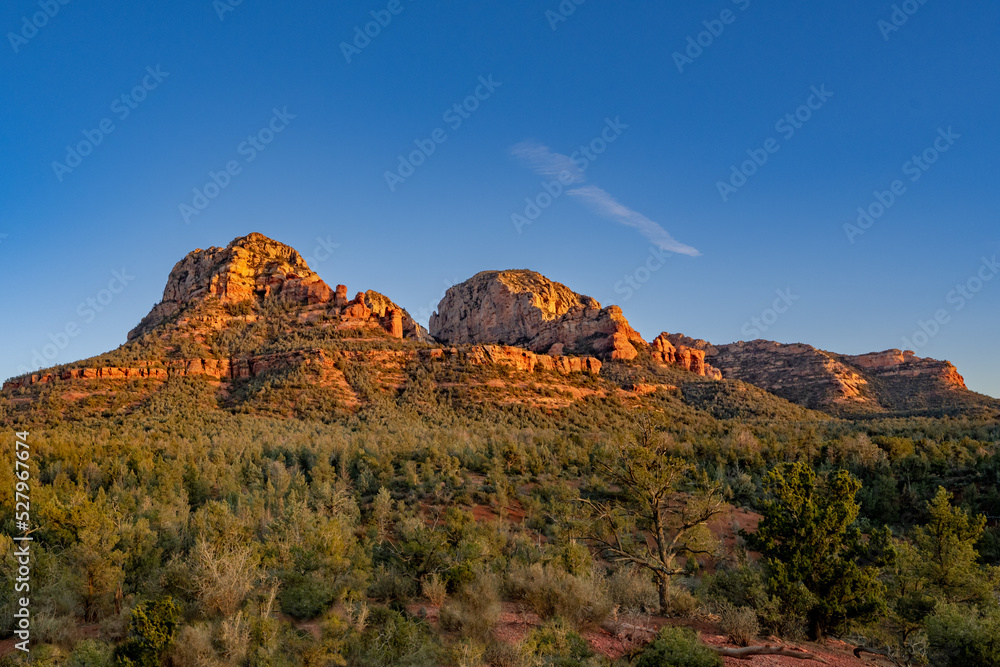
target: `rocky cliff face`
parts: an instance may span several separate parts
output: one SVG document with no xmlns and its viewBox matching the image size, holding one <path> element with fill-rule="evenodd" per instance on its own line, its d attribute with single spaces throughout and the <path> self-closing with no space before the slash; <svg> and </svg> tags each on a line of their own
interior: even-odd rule
<svg viewBox="0 0 1000 667">
<path fill-rule="evenodd" d="M 496 343 L 519 346 L 537 353 L 565 354 L 593 354 L 599 358 L 631 360 L 639 355 L 635 347 L 647 345 L 640 335 L 630 326 L 617 305 L 605 309 L 593 298 L 575 293 L 567 287 L 530 270 L 484 271 L 470 279 L 449 289 L 430 320 L 430 334 L 442 342 L 455 344 Z"/>
<path fill-rule="evenodd" d="M 396 304 L 384 295 L 369 289 L 364 295 L 363 301 L 367 308 L 371 311 L 373 315 L 379 318 L 380 324 L 396 338 L 409 338 L 423 341 L 428 338 L 427 331 L 414 320 L 407 311 Z"/>
<path fill-rule="evenodd" d="M 597 300 L 574 291 L 532 270 L 485 271 L 448 290 L 430 321 L 430 334 L 442 342 L 472 344 L 498 343 L 519 346 L 538 353 L 592 355 L 605 360 L 634 360 L 647 350 L 655 363 L 680 366 L 698 375 L 721 379 L 720 371 L 705 362 L 705 352 L 680 337 L 663 334 L 651 344 L 646 343 L 638 332 L 632 328 L 618 306 L 603 307 Z"/>
<path fill-rule="evenodd" d="M 721 370 L 725 377 L 748 382 L 789 400 L 811 408 L 874 412 L 938 407 L 947 403 L 959 394 L 968 394 L 964 381 L 953 365 L 945 361 L 917 358 L 913 352 L 896 350 L 855 356 L 835 354 L 802 344 L 784 344 L 761 340 L 714 346 L 706 342 L 688 339 L 686 343 L 705 351 L 707 361 Z"/>
<path fill-rule="evenodd" d="M 175 316 L 212 300 L 227 306 L 275 301 L 312 310 L 314 314 L 326 313 L 359 324 L 371 323 L 381 327 L 397 338 L 425 339 L 427 333 L 399 306 L 383 295 L 373 291 L 358 294 L 348 301 L 346 287 L 340 284 L 334 291 L 309 267 L 299 253 L 292 248 L 258 233 L 253 233 L 236 239 L 224 248 L 199 249 L 190 253 L 173 268 L 165 286 L 162 299 L 127 337 L 132 340 L 152 331 Z M 225 315 L 216 314 L 214 321 L 200 313 L 191 318 L 209 327 L 226 323 Z"/>
<path fill-rule="evenodd" d="M 225 248 L 196 249 L 176 264 L 169 276 L 162 299 L 129 335 L 130 340 L 154 328 L 189 304 L 215 296 L 223 303 L 237 303 L 250 300 L 276 298 L 289 302 L 308 304 L 322 303 L 330 300 L 334 293 L 307 265 L 297 251 L 257 233 L 236 239 Z"/>
<path fill-rule="evenodd" d="M 597 358 L 541 355 L 516 347 L 492 345 L 480 345 L 462 349 L 452 348 L 434 348 L 430 349 L 326 351 L 321 349 L 308 349 L 229 359 L 190 359 L 162 362 L 139 361 L 128 367 L 78 367 L 57 371 L 33 373 L 3 383 L 3 390 L 14 390 L 61 381 L 78 380 L 166 380 L 171 377 L 202 377 L 223 382 L 256 377 L 270 373 L 311 366 L 329 371 L 335 368 L 338 361 L 358 361 L 380 367 L 400 367 L 413 359 L 436 360 L 453 360 L 473 366 L 502 366 L 529 373 L 541 370 L 563 375 L 582 372 L 598 375 L 602 365 Z"/>
<path fill-rule="evenodd" d="M 697 342 L 678 334 L 671 334 L 663 332 L 651 344 L 653 360 L 664 365 L 678 365 L 698 375 L 709 377 L 720 381 L 723 377 L 722 372 L 705 362 L 706 354 L 705 349 L 697 346 Z"/>
</svg>

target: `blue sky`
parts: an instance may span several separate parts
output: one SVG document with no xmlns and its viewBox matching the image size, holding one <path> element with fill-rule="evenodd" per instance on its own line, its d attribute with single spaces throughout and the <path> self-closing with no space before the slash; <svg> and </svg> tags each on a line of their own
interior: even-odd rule
<svg viewBox="0 0 1000 667">
<path fill-rule="evenodd" d="M 484 269 L 532 268 L 602 301 L 619 304 L 640 333 L 679 332 L 721 343 L 760 337 L 854 354 L 910 345 L 919 355 L 952 360 L 973 389 L 1000 397 L 1000 281 L 993 258 L 1000 253 L 1000 129 L 1000 7 L 985 0 L 908 2 L 766 3 L 761 0 L 609 3 L 596 0 L 478 3 L 421 0 L 278 3 L 198 0 L 106 6 L 97 3 L 13 0 L 0 9 L 3 174 L 0 183 L 0 262 L 4 289 L 0 376 L 16 375 L 48 344 L 47 366 L 113 349 L 160 297 L 168 272 L 185 253 L 257 230 L 298 248 L 328 283 L 382 291 L 424 320 L 448 286 Z"/>
</svg>

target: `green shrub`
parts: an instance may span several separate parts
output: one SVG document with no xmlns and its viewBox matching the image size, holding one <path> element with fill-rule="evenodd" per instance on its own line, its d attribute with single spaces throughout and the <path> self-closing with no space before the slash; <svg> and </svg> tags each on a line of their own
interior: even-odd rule
<svg viewBox="0 0 1000 667">
<path fill-rule="evenodd" d="M 559 667 L 573 667 L 584 664 L 585 660 L 594 656 L 588 644 L 580 635 L 562 621 L 549 621 L 539 628 L 531 631 L 521 642 L 520 649 L 523 656 L 528 659 L 529 664 Z"/>
<path fill-rule="evenodd" d="M 393 602 L 404 604 L 410 600 L 416 593 L 416 583 L 407 575 L 394 567 L 380 565 L 375 571 L 368 589 L 368 595 L 380 601 L 388 603 Z"/>
<path fill-rule="evenodd" d="M 700 641 L 696 632 L 686 628 L 677 628 L 668 626 L 660 630 L 656 637 L 643 652 L 635 664 L 636 667 L 722 667 L 723 662 L 720 656 L 705 645 Z"/>
<path fill-rule="evenodd" d="M 748 607 L 754 610 L 759 624 L 768 632 L 785 638 L 796 639 L 805 636 L 805 618 L 802 614 L 781 605 L 779 601 L 768 594 L 763 574 L 760 568 L 751 564 L 745 564 L 732 569 L 721 569 L 715 574 L 705 578 L 702 595 L 715 606 L 729 604 L 736 607 Z"/>
<path fill-rule="evenodd" d="M 255 311 L 255 305 L 252 300 L 247 299 L 242 301 L 234 303 L 227 303 L 227 309 L 230 316 L 247 316 L 253 314 Z"/>
<path fill-rule="evenodd" d="M 369 614 L 364 632 L 357 636 L 347 647 L 348 657 L 348 664 L 358 667 L 382 667 L 389 665 L 404 667 L 435 667 L 441 663 L 442 651 L 426 623 L 385 607 L 375 607 Z"/>
<path fill-rule="evenodd" d="M 933 615 L 927 618 L 926 625 L 930 647 L 929 654 L 932 664 L 942 667 L 967 667 L 975 665 L 1000 665 L 1000 611 L 994 609 L 982 614 L 975 609 L 957 604 L 941 604 Z"/>
<path fill-rule="evenodd" d="M 103 642 L 90 639 L 86 639 L 77 644 L 64 667 L 112 667 L 113 663 L 113 650 L 111 646 Z"/>
<path fill-rule="evenodd" d="M 115 651 L 115 658 L 118 664 L 128 667 L 159 667 L 161 656 L 173 639 L 181 611 L 169 596 L 153 602 L 143 602 L 132 611 L 128 638 Z"/>
<path fill-rule="evenodd" d="M 315 618 L 324 612 L 333 602 L 337 596 L 337 591 L 332 585 L 315 577 L 296 575 L 289 578 L 282 590 L 279 598 L 281 611 L 297 619 L 305 620 Z"/>
</svg>

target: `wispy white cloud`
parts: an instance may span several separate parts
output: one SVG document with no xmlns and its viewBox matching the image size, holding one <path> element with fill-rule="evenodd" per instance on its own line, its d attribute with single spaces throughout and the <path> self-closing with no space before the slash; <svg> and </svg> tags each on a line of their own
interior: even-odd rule
<svg viewBox="0 0 1000 667">
<path fill-rule="evenodd" d="M 697 249 L 677 241 L 658 223 L 624 205 L 602 188 L 592 185 L 588 185 L 568 190 L 568 194 L 580 198 L 594 211 L 606 218 L 637 230 L 648 240 L 663 250 L 694 257 L 702 255 Z M 542 176 L 560 178 L 564 183 L 579 184 L 586 182 L 586 176 L 570 156 L 551 151 L 547 146 L 534 141 L 525 141 L 511 147 L 511 154 L 529 169 Z"/>
<path fill-rule="evenodd" d="M 546 146 L 533 141 L 525 141 L 511 147 L 511 154 L 539 175 L 557 177 L 565 173 L 563 180 L 568 180 L 572 183 L 581 183 L 586 180 L 585 175 L 568 155 L 553 152 Z"/>
<path fill-rule="evenodd" d="M 673 238 L 662 226 L 645 216 L 620 203 L 611 195 L 600 187 L 590 185 L 570 190 L 568 194 L 579 197 L 600 215 L 637 230 L 648 240 L 664 250 L 690 256 L 700 256 L 701 254 L 697 249 L 682 243 Z"/>
</svg>

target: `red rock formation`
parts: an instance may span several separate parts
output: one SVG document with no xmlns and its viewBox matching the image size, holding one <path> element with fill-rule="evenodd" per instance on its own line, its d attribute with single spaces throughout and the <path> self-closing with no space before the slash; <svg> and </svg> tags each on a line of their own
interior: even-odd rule
<svg viewBox="0 0 1000 667">
<path fill-rule="evenodd" d="M 890 380 L 903 380 L 907 378 L 937 381 L 947 387 L 957 389 L 967 389 L 964 379 L 950 362 L 916 357 L 915 352 L 894 349 L 881 352 L 854 356 L 843 356 L 844 361 L 865 370 L 870 371 L 873 376 Z"/>
<path fill-rule="evenodd" d="M 431 335 L 442 342 L 483 344 L 496 343 L 521 346 L 536 353 L 572 351 L 576 353 L 591 354 L 607 359 L 633 360 L 638 355 L 636 345 L 646 346 L 640 335 L 630 326 L 617 306 L 604 308 L 593 298 L 575 293 L 567 287 L 532 271 L 513 270 L 483 272 L 448 290 L 430 321 Z"/>
<path fill-rule="evenodd" d="M 451 348 L 420 350 L 350 350 L 330 352 L 319 349 L 309 349 L 232 359 L 193 359 L 170 362 L 164 367 L 153 366 L 151 362 L 138 362 L 135 367 L 80 368 L 65 370 L 58 374 L 49 373 L 28 375 L 13 379 L 3 384 L 3 390 L 13 390 L 38 384 L 79 379 L 100 380 L 143 379 L 165 380 L 171 377 L 190 377 L 201 376 L 222 381 L 253 378 L 270 372 L 310 365 L 333 368 L 338 359 L 360 361 L 381 366 L 402 365 L 415 358 L 439 359 L 454 358 L 472 365 L 500 365 L 531 373 L 537 370 L 546 370 L 564 374 L 576 372 L 600 373 L 602 364 L 597 358 L 541 355 L 516 347 L 488 345 L 465 349 Z"/>
<path fill-rule="evenodd" d="M 237 303 L 250 300 L 276 298 L 286 302 L 306 305 L 329 302 L 334 298 L 334 292 L 307 265 L 297 251 L 256 232 L 247 236 L 236 239 L 225 248 L 198 249 L 190 253 L 174 267 L 168 279 L 161 301 L 128 336 L 130 340 L 150 330 L 179 311 L 186 305 L 215 296 L 223 303 Z"/>
<path fill-rule="evenodd" d="M 789 400 L 808 407 L 871 412 L 890 410 L 917 409 L 953 404 L 965 400 L 969 395 L 963 379 L 950 362 L 919 358 L 911 351 L 892 350 L 855 356 L 835 354 L 802 344 L 783 344 L 770 341 L 758 340 L 715 346 L 700 341 L 706 351 L 706 359 L 721 369 L 727 378 L 743 380 Z"/>
<path fill-rule="evenodd" d="M 427 340 L 426 330 L 422 327 L 411 317 L 407 311 L 396 304 L 386 296 L 370 289 L 364 295 L 364 303 L 371 310 L 373 315 L 379 318 L 381 326 L 395 337 L 420 340 Z M 398 335 L 395 323 L 396 315 L 392 311 L 398 312 L 402 334 Z"/>
<path fill-rule="evenodd" d="M 366 321 L 372 316 L 372 311 L 365 305 L 364 294 L 359 292 L 352 301 L 349 302 L 346 307 L 342 310 L 341 314 L 343 318 Z"/>
<path fill-rule="evenodd" d="M 598 359 L 591 357 L 554 356 L 537 354 L 518 347 L 495 345 L 472 346 L 463 356 L 464 362 L 479 365 L 500 365 L 531 373 L 538 369 L 553 371 L 564 374 L 579 372 L 599 373 L 602 365 Z"/>
<path fill-rule="evenodd" d="M 651 344 L 652 357 L 655 362 L 665 365 L 678 365 L 698 375 L 722 380 L 722 372 L 705 362 L 706 353 L 704 349 L 700 349 L 681 344 L 680 340 L 685 338 L 663 332 Z"/>
<path fill-rule="evenodd" d="M 392 336 L 396 338 L 403 338 L 403 314 L 401 310 L 392 308 L 387 311 L 383 325 Z"/>
<path fill-rule="evenodd" d="M 341 284 L 336 286 L 334 301 L 334 306 L 337 308 L 342 308 L 346 306 L 348 302 L 347 295 L 347 287 Z"/>
</svg>

